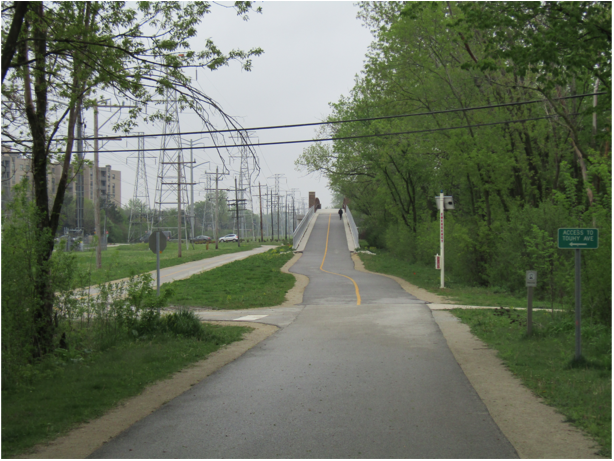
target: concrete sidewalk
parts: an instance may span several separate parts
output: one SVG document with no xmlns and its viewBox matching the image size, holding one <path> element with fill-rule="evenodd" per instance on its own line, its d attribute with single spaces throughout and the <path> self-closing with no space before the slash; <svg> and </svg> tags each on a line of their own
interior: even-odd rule
<svg viewBox="0 0 614 461">
<path fill-rule="evenodd" d="M 207 271 L 234 261 L 241 260 L 253 255 L 263 253 L 275 247 L 274 245 L 264 245 L 255 249 L 241 252 L 222 255 L 160 269 L 160 284 L 188 278 L 195 274 Z M 89 292 L 90 296 L 94 296 L 98 294 L 99 290 L 98 285 L 89 287 Z M 152 276 L 155 285 L 157 281 L 157 270 L 147 272 Z M 130 278 L 125 278 L 108 282 L 106 283 L 116 283 L 128 280 Z"/>
</svg>

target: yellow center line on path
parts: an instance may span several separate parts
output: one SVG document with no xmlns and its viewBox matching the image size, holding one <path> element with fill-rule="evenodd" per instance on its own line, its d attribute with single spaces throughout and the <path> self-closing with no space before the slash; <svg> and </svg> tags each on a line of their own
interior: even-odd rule
<svg viewBox="0 0 614 461">
<path fill-rule="evenodd" d="M 330 230 L 330 223 L 332 214 L 330 214 L 329 217 L 328 225 L 326 242 L 324 256 L 320 268 L 323 272 L 344 277 L 352 281 L 355 287 L 356 294 L 357 298 L 357 305 L 361 305 L 361 299 L 358 286 L 356 282 L 350 277 L 345 275 L 332 272 L 328 271 L 323 268 L 327 253 L 329 236 Z"/>
</svg>

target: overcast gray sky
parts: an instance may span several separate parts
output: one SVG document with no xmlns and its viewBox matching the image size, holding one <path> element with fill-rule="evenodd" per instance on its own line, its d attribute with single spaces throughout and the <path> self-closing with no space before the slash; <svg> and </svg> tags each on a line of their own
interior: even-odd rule
<svg viewBox="0 0 614 461">
<path fill-rule="evenodd" d="M 354 83 L 355 75 L 360 73 L 367 50 L 372 38 L 369 32 L 356 17 L 359 8 L 351 2 L 256 2 L 263 10 L 262 14 L 251 13 L 249 21 L 241 21 L 234 10 L 215 5 L 200 27 L 197 40 L 192 41 L 196 50 L 200 41 L 211 37 L 219 48 L 225 51 L 235 48 L 248 49 L 261 46 L 265 54 L 253 59 L 252 72 L 242 71 L 238 63 L 213 71 L 199 70 L 197 84 L 204 92 L 218 102 L 227 113 L 235 117 L 246 128 L 322 121 L 330 112 L 329 104 L 348 94 Z M 308 144 L 257 147 L 262 172 L 252 182 L 273 185 L 273 174 L 284 174 L 287 181 L 281 181 L 281 189 L 298 188 L 304 198 L 314 190 L 325 208 L 331 205 L 331 195 L 325 179 L 295 170 L 294 162 Z M 101 154 L 100 165 L 109 164 L 122 171 L 122 204 L 126 205 L 133 194 L 136 162 L 130 159 L 126 165 L 125 154 Z M 311 139 L 315 133 L 315 128 L 290 129 L 257 132 L 257 142 L 268 142 L 303 139 Z M 198 163 L 211 160 L 215 163 L 199 167 L 193 175 L 196 181 L 205 170 L 215 170 L 216 163 L 222 165 L 212 151 L 200 151 L 195 155 Z M 202 125 L 193 114 L 181 114 L 181 131 L 201 130 Z M 150 197 L 153 202 L 157 164 L 154 159 L 147 159 Z M 107 145 L 108 149 L 119 149 L 136 146 L 136 142 L 125 140 Z M 160 138 L 146 140 L 146 149 L 160 147 Z M 158 133 L 162 131 L 160 126 L 150 125 L 141 129 L 147 133 Z M 203 198 L 202 186 L 195 186 L 196 201 Z M 234 185 L 234 177 L 228 176 L 223 187 Z M 238 171 L 240 161 L 232 160 L 229 167 Z M 101 124 L 111 112 L 101 112 Z M 109 125 L 100 134 L 110 134 Z M 198 142 L 211 143 L 207 138 Z"/>
</svg>

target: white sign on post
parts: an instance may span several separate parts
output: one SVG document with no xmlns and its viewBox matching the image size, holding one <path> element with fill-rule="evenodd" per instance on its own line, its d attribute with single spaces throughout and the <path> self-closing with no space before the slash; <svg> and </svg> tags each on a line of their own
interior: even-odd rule
<svg viewBox="0 0 614 461">
<path fill-rule="evenodd" d="M 440 277 L 440 288 L 445 288 L 445 276 L 444 239 L 444 210 L 455 210 L 453 196 L 443 196 L 443 189 L 439 196 L 434 197 L 440 214 L 440 256 L 436 256 L 436 268 L 441 270 Z"/>
</svg>

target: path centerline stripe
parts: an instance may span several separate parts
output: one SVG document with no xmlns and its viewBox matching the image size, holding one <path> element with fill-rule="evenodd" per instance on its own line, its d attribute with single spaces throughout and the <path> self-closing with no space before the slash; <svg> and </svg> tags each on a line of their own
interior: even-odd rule
<svg viewBox="0 0 614 461">
<path fill-rule="evenodd" d="M 328 226 L 327 233 L 326 241 L 325 250 L 322 262 L 320 268 L 320 270 L 327 273 L 344 277 L 352 281 L 354 285 L 356 293 L 357 301 L 357 305 L 361 305 L 361 299 L 358 286 L 356 282 L 350 277 L 345 275 L 332 272 L 322 269 L 326 258 L 328 246 L 329 237 L 330 229 L 330 223 L 332 215 L 333 214 L 329 214 Z"/>
</svg>

